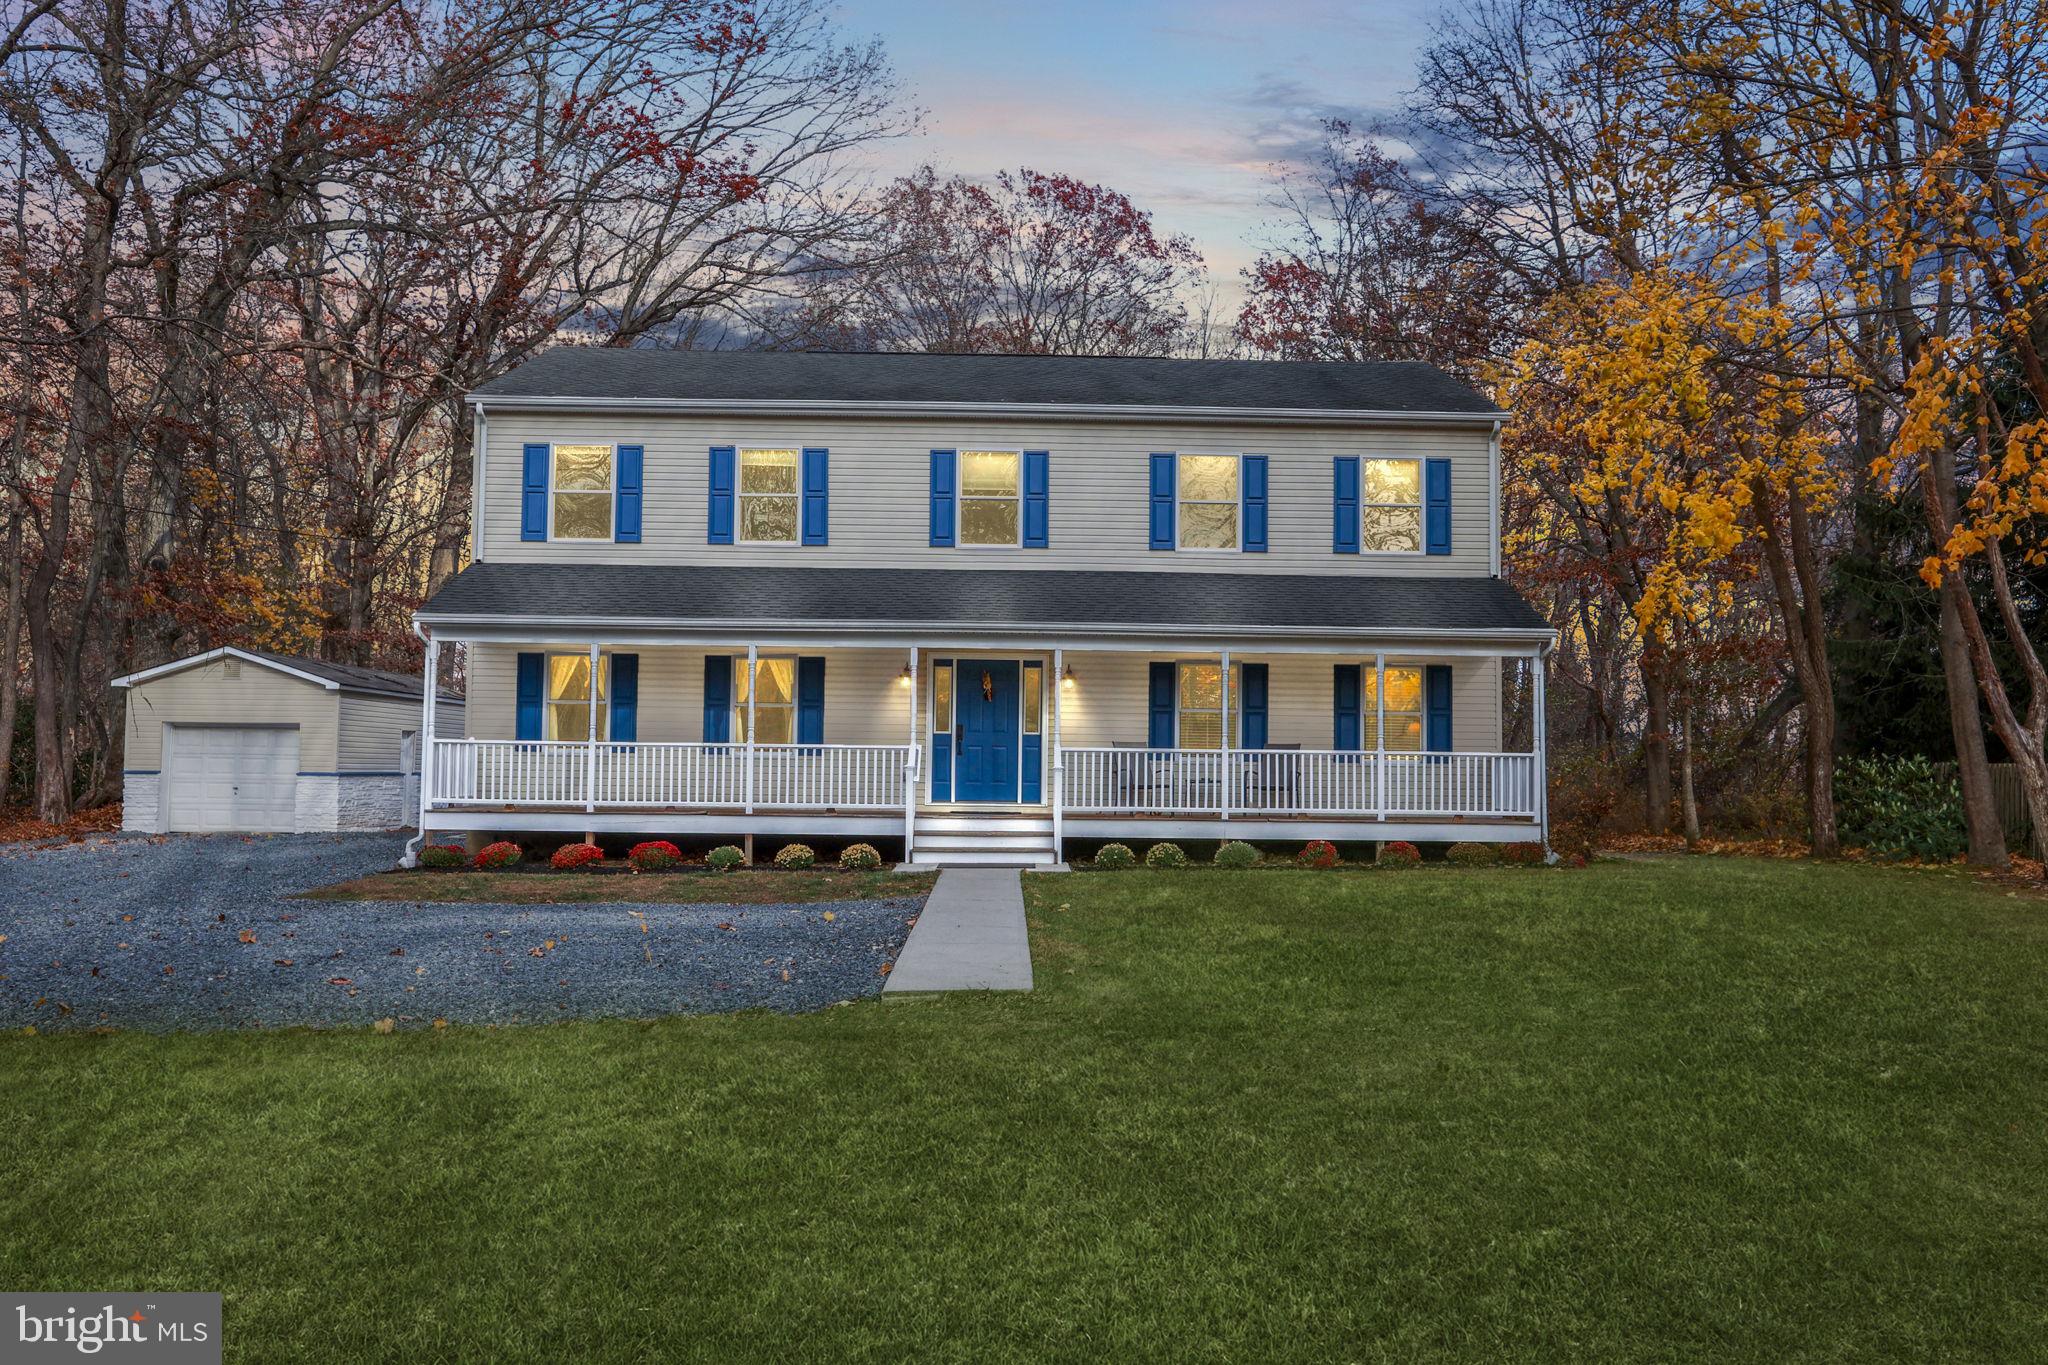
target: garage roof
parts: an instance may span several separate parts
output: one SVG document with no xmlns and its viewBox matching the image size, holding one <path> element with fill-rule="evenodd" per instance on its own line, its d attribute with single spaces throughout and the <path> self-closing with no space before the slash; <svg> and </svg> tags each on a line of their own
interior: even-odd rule
<svg viewBox="0 0 2048 1365">
<path fill-rule="evenodd" d="M 414 699 L 421 697 L 422 676 L 329 662 L 300 656 L 288 656 L 227 646 L 189 656 L 115 679 L 112 686 L 126 688 L 222 658 L 235 658 L 319 685 L 326 690 Z M 460 704 L 463 696 L 443 689 L 438 699 Z"/>
</svg>

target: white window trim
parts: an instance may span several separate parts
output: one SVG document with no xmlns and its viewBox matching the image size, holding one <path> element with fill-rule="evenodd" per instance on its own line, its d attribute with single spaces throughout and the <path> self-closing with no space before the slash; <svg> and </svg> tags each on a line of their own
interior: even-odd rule
<svg viewBox="0 0 2048 1365">
<path fill-rule="evenodd" d="M 1200 450 L 1191 452 L 1174 451 L 1175 551 L 1197 554 L 1235 554 L 1243 552 L 1243 453 L 1232 454 Z M 1229 504 L 1233 510 L 1233 544 L 1226 547 L 1195 546 L 1184 543 L 1184 534 L 1187 522 L 1182 510 L 1192 501 L 1194 505 L 1214 506 L 1225 504 L 1212 500 L 1186 500 L 1181 495 L 1181 460 L 1187 457 L 1229 458 L 1236 462 L 1236 479 L 1237 495 Z"/>
<path fill-rule="evenodd" d="M 548 541 L 572 544 L 594 544 L 615 543 L 617 534 L 618 446 L 616 442 L 579 441 L 553 441 L 549 442 Z M 578 446 L 603 446 L 611 452 L 608 467 L 608 486 L 604 489 L 565 489 L 559 486 L 557 475 L 556 451 L 563 445 Z M 557 499 L 562 494 L 594 496 L 602 492 L 609 502 L 609 531 L 602 537 L 566 536 L 557 533 L 555 523 Z"/>
<path fill-rule="evenodd" d="M 1014 455 L 1016 459 L 1016 493 L 1008 499 L 1015 502 L 1017 509 L 1017 535 L 1014 541 L 1006 543 L 970 543 L 965 538 L 965 503 L 970 500 L 995 501 L 1000 498 L 977 494 L 971 499 L 966 490 L 965 456 L 971 451 L 966 447 L 956 447 L 956 475 L 954 548 L 972 551 L 1013 551 L 1022 549 L 1024 530 L 1023 487 L 1024 481 L 1024 451 L 973 446 L 972 453 L 985 453 Z"/>
<path fill-rule="evenodd" d="M 1176 751 L 1200 753 L 1225 752 L 1232 748 L 1230 741 L 1234 738 L 1241 742 L 1241 685 L 1242 663 L 1232 661 L 1227 695 L 1228 713 L 1222 731 L 1222 743 L 1218 749 L 1189 749 L 1182 744 L 1184 715 L 1188 710 L 1182 703 L 1182 671 L 1191 667 L 1221 667 L 1216 660 L 1184 659 L 1175 662 L 1174 687 L 1175 704 L 1174 709 L 1175 726 L 1174 747 Z M 1218 714 L 1206 708 L 1192 708 L 1195 714 Z M 1233 717 L 1237 719 L 1236 734 L 1228 720 Z"/>
<path fill-rule="evenodd" d="M 803 539 L 803 508 L 804 446 L 800 443 L 757 442 L 751 445 L 734 445 L 733 480 L 733 532 L 735 545 L 780 548 L 801 547 Z M 795 490 L 792 495 L 770 494 L 749 495 L 743 492 L 745 454 L 749 451 L 766 451 L 770 450 L 795 450 L 797 457 L 795 468 Z M 795 531 L 792 538 L 785 540 L 763 540 L 746 538 L 742 533 L 745 525 L 744 501 L 748 497 L 791 497 L 795 504 Z"/>
<path fill-rule="evenodd" d="M 1425 556 L 1427 552 L 1426 487 L 1427 468 L 1425 458 L 1417 456 L 1360 455 L 1360 462 L 1357 534 L 1360 556 L 1401 559 Z M 1364 519 L 1368 508 L 1414 507 L 1417 514 L 1418 535 L 1416 548 L 1412 550 L 1367 549 L 1365 545 Z M 1365 464 L 1372 461 L 1405 462 L 1416 466 L 1417 501 L 1413 504 L 1399 503 L 1367 502 Z"/>
<path fill-rule="evenodd" d="M 796 744 L 799 677 L 798 679 L 798 655 L 778 652 L 768 653 L 757 651 L 754 660 L 754 676 L 746 676 L 746 695 L 740 695 L 736 687 L 728 735 L 737 735 L 746 732 L 746 738 L 734 742 L 741 743 L 763 743 L 746 725 L 750 707 L 749 698 L 754 698 L 751 705 L 757 721 L 762 710 L 788 710 L 790 740 L 773 742 Z M 790 700 L 786 703 L 763 703 L 753 696 L 760 665 L 777 660 L 788 662 L 790 670 Z M 735 656 L 736 674 L 745 677 L 747 666 L 746 655 Z"/>
</svg>

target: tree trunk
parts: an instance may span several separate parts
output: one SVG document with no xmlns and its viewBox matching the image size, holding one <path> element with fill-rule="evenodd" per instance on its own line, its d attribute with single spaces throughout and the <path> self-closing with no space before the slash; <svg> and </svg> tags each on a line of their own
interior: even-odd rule
<svg viewBox="0 0 2048 1365">
<path fill-rule="evenodd" d="M 1701 837 L 1694 781 L 1694 766 L 1692 709 L 1688 701 L 1682 712 L 1681 799 L 1683 834 L 1688 850 L 1695 849 Z"/>
<path fill-rule="evenodd" d="M 18 648 L 22 623 L 22 599 L 23 577 L 21 562 L 22 531 L 19 508 L 14 506 L 10 521 L 7 562 L 7 597 L 4 618 L 0 623 L 0 807 L 5 805 L 11 782 L 14 736 L 19 704 Z"/>
<path fill-rule="evenodd" d="M 1672 795 L 1672 770 L 1670 746 L 1668 659 L 1662 645 L 1645 646 L 1641 667 L 1647 715 L 1644 735 L 1646 822 L 1649 832 L 1661 835 L 1669 832 Z"/>
<path fill-rule="evenodd" d="M 1974 866 L 2004 868 L 2009 862 L 2003 828 L 1996 806 L 1978 702 L 1978 691 L 1964 630 L 1959 597 L 1964 590 L 1959 573 L 1945 575 L 1941 588 L 1940 646 L 1968 840 L 1968 862 Z"/>
</svg>

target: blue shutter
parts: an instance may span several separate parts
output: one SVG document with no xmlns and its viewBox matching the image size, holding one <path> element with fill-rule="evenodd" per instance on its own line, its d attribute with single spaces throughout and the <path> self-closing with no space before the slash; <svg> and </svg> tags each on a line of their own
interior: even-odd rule
<svg viewBox="0 0 2048 1365">
<path fill-rule="evenodd" d="M 1240 666 L 1239 729 L 1239 747 L 1247 749 L 1262 749 L 1266 747 L 1268 732 L 1268 665 L 1264 663 L 1247 663 Z"/>
<path fill-rule="evenodd" d="M 953 547 L 955 542 L 956 479 L 956 453 L 950 450 L 933 450 L 930 454 L 930 499 L 929 542 L 932 547 Z"/>
<path fill-rule="evenodd" d="M 638 543 L 642 540 L 643 448 L 639 445 L 620 445 L 616 448 L 615 541 L 619 543 Z"/>
<path fill-rule="evenodd" d="M 1176 457 L 1172 454 L 1153 453 L 1150 458 L 1149 549 L 1154 551 L 1175 549 L 1176 541 L 1175 515 Z"/>
<path fill-rule="evenodd" d="M 950 727 L 944 730 L 933 728 L 931 736 L 932 771 L 931 776 L 931 799 L 937 802 L 951 801 L 953 754 L 953 732 Z M 936 658 L 933 662 L 933 678 L 939 669 L 950 667 L 953 661 Z M 958 677 L 954 681 L 954 719 L 958 719 Z M 936 721 L 936 714 L 931 714 L 931 720 Z"/>
<path fill-rule="evenodd" d="M 800 744 L 823 744 L 825 711 L 825 659 L 821 656 L 802 656 L 797 659 L 796 680 L 796 742 Z"/>
<path fill-rule="evenodd" d="M 621 743 L 631 743 L 637 740 L 637 696 L 638 654 L 626 653 L 609 655 L 609 740 Z"/>
<path fill-rule="evenodd" d="M 544 723 L 543 696 L 545 656 L 538 652 L 522 652 L 517 655 L 516 688 L 515 737 L 520 740 L 539 740 L 543 738 Z"/>
<path fill-rule="evenodd" d="M 734 544 L 734 505 L 736 449 L 730 446 L 712 447 L 709 452 L 709 480 L 707 522 L 709 544 Z"/>
<path fill-rule="evenodd" d="M 1425 669 L 1425 733 L 1426 749 L 1431 752 L 1449 752 L 1452 748 L 1452 669 L 1450 665 L 1428 665 Z"/>
<path fill-rule="evenodd" d="M 1360 549 L 1359 462 L 1358 457 L 1336 457 L 1333 469 L 1333 551 L 1342 554 L 1358 554 Z"/>
<path fill-rule="evenodd" d="M 828 544 L 828 497 L 829 491 L 828 450 L 823 448 L 804 448 L 802 452 L 802 483 L 801 544 L 822 546 Z"/>
<path fill-rule="evenodd" d="M 545 541 L 547 537 L 547 502 L 551 447 L 544 443 L 525 444 L 522 489 L 521 541 Z"/>
<path fill-rule="evenodd" d="M 1431 458 L 1425 463 L 1425 508 L 1426 552 L 1430 555 L 1449 555 L 1451 551 L 1451 501 L 1450 460 L 1446 458 Z"/>
<path fill-rule="evenodd" d="M 733 657 L 728 655 L 706 655 L 704 663 L 702 742 L 719 744 L 730 743 L 733 668 Z"/>
<path fill-rule="evenodd" d="M 1360 750 L 1362 746 L 1361 722 L 1362 666 L 1355 664 L 1341 664 L 1334 667 L 1333 704 L 1333 748 L 1339 750 Z"/>
<path fill-rule="evenodd" d="M 1023 455 L 1022 486 L 1022 544 L 1024 548 L 1047 548 L 1049 544 L 1049 454 L 1044 451 L 1025 451 Z"/>
<path fill-rule="evenodd" d="M 1149 704 L 1148 747 L 1155 749 L 1170 749 L 1175 746 L 1176 692 L 1176 665 L 1171 662 L 1152 662 L 1149 671 Z"/>
<path fill-rule="evenodd" d="M 1241 460 L 1242 551 L 1262 553 L 1267 551 L 1268 527 L 1268 457 L 1261 455 L 1246 455 Z"/>
</svg>

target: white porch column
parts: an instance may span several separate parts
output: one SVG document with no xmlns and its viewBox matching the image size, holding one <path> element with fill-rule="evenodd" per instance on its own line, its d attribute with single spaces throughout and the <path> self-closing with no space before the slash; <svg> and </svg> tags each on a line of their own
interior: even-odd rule
<svg viewBox="0 0 2048 1365">
<path fill-rule="evenodd" d="M 438 637 L 429 636 L 426 643 L 424 670 L 423 706 L 418 758 L 419 794 L 415 844 L 422 846 L 427 842 L 429 834 L 428 813 L 432 807 L 433 790 L 436 779 L 435 727 L 440 643 Z M 417 853 L 409 846 L 406 857 L 406 866 L 416 865 Z"/>
<path fill-rule="evenodd" d="M 1383 652 L 1375 654 L 1376 746 L 1374 761 L 1374 800 L 1376 817 L 1382 820 L 1386 818 L 1387 797 L 1385 755 L 1385 705 L 1384 690 L 1385 656 Z"/>
<path fill-rule="evenodd" d="M 1533 682 L 1532 746 L 1534 750 L 1535 798 L 1539 829 L 1539 838 L 1547 860 L 1550 855 L 1548 835 L 1547 762 L 1547 711 L 1545 699 L 1545 689 L 1547 666 L 1547 651 L 1540 646 L 1532 662 Z"/>
<path fill-rule="evenodd" d="M 1221 729 L 1219 748 L 1219 785 L 1218 798 L 1221 819 L 1226 821 L 1230 818 L 1231 802 L 1229 790 L 1233 748 L 1230 731 L 1231 697 L 1231 656 L 1228 648 L 1220 651 Z"/>
<path fill-rule="evenodd" d="M 589 670 L 586 695 L 588 718 L 586 781 L 586 812 L 594 812 L 596 808 L 597 776 L 597 715 L 598 673 L 600 666 L 600 646 L 593 641 L 589 649 Z"/>
<path fill-rule="evenodd" d="M 920 679 L 919 674 L 919 648 L 913 644 L 908 651 L 909 686 L 908 691 L 908 735 L 910 747 L 906 758 L 904 775 L 905 789 L 904 862 L 909 862 L 913 855 L 915 821 L 919 795 L 919 775 L 921 752 L 918 717 Z"/>
<path fill-rule="evenodd" d="M 1055 647 L 1052 660 L 1052 685 L 1053 701 L 1051 713 L 1049 770 L 1052 787 L 1052 828 L 1054 861 L 1064 861 L 1062 839 L 1063 835 L 1064 765 L 1061 743 L 1061 727 L 1063 696 L 1065 690 L 1063 648 Z"/>
<path fill-rule="evenodd" d="M 744 812 L 751 814 L 754 808 L 756 757 L 756 706 L 758 645 L 750 644 L 747 649 L 746 678 L 748 695 L 747 702 L 747 737 L 744 753 L 745 768 L 744 779 Z"/>
</svg>

